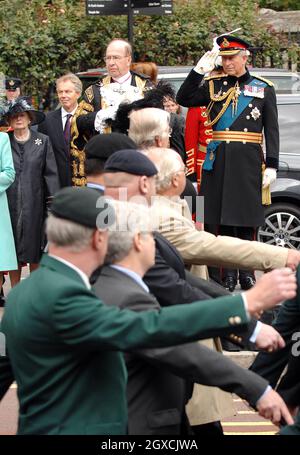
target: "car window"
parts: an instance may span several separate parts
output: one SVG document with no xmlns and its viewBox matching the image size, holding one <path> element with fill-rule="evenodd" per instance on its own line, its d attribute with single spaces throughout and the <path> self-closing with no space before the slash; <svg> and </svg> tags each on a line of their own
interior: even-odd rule
<svg viewBox="0 0 300 455">
<path fill-rule="evenodd" d="M 300 103 L 298 104 L 279 104 L 278 107 L 279 129 L 280 135 L 280 149 L 281 153 L 290 153 L 300 154 L 299 140 L 300 122 Z"/>
</svg>

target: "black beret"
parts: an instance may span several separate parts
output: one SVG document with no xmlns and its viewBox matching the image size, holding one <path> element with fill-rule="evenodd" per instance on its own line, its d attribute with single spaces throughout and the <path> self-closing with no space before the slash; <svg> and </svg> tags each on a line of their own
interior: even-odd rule
<svg viewBox="0 0 300 455">
<path fill-rule="evenodd" d="M 103 196 L 100 192 L 95 189 L 84 187 L 66 187 L 55 194 L 51 207 L 51 212 L 55 217 L 66 219 L 87 227 L 104 229 L 114 222 L 114 209 Z M 100 212 L 103 216 L 99 217 Z"/>
<path fill-rule="evenodd" d="M 18 87 L 20 87 L 22 83 L 21 79 L 17 78 L 9 78 L 7 77 L 5 81 L 6 89 L 7 90 L 15 91 Z"/>
<path fill-rule="evenodd" d="M 100 134 L 95 136 L 89 140 L 85 147 L 86 159 L 98 159 L 104 161 L 108 158 L 115 152 L 120 150 L 129 149 L 136 149 L 136 145 L 129 137 L 124 134 L 118 133 L 114 133 L 108 134 Z"/>
<path fill-rule="evenodd" d="M 150 159 L 138 150 L 123 150 L 116 152 L 108 158 L 104 167 L 104 172 L 123 172 L 135 175 L 144 175 L 150 177 L 156 175 L 158 172 L 158 170 Z"/>
</svg>

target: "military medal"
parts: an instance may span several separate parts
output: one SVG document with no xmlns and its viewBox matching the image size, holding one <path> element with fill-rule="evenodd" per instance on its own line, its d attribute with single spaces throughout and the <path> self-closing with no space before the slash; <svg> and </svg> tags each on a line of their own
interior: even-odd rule
<svg viewBox="0 0 300 455">
<path fill-rule="evenodd" d="M 265 88 L 256 86 L 250 85 L 245 85 L 244 88 L 244 95 L 262 99 L 264 98 L 264 89 Z"/>
<path fill-rule="evenodd" d="M 256 106 L 255 109 L 254 107 L 250 113 L 253 119 L 256 120 L 261 116 L 261 114 L 258 108 Z"/>
</svg>

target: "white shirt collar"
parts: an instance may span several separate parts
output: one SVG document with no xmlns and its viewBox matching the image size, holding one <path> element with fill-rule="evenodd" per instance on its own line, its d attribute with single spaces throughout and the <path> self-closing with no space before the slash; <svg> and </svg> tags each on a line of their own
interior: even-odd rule
<svg viewBox="0 0 300 455">
<path fill-rule="evenodd" d="M 130 85 L 131 84 L 131 80 L 132 76 L 129 70 L 125 75 L 119 78 L 113 78 L 113 80 L 120 84 Z"/>
<path fill-rule="evenodd" d="M 68 114 L 71 114 L 73 116 L 78 106 L 78 103 L 75 108 L 70 112 L 67 112 L 62 106 L 61 109 L 61 114 L 63 120 Z"/>
<path fill-rule="evenodd" d="M 48 256 L 53 258 L 60 262 L 61 262 L 77 272 L 80 276 L 86 286 L 90 291 L 91 287 L 88 276 L 80 269 L 76 266 L 68 261 L 67 261 L 58 256 L 49 254 Z"/>
<path fill-rule="evenodd" d="M 110 264 L 110 267 L 115 269 L 129 276 L 130 277 L 138 284 L 148 293 L 150 292 L 148 287 L 143 280 L 140 275 L 139 275 L 135 272 L 125 267 L 118 265 L 114 264 Z"/>
</svg>

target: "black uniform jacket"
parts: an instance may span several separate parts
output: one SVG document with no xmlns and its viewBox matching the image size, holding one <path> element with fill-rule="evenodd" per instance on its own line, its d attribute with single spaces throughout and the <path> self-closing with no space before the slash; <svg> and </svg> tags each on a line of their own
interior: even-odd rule
<svg viewBox="0 0 300 455">
<path fill-rule="evenodd" d="M 215 162 L 211 171 L 204 170 L 202 176 L 201 193 L 205 198 L 205 223 L 215 225 L 246 226 L 260 226 L 264 220 L 264 215 L 261 192 L 262 184 L 262 172 L 263 152 L 260 144 L 248 142 L 222 141 L 216 151 Z M 213 85 L 213 94 L 223 98 L 228 91 L 238 83 L 240 90 L 246 94 L 250 92 L 247 88 L 253 79 L 257 79 L 258 86 L 261 90 L 253 91 L 248 104 L 228 129 L 228 131 L 241 132 L 264 133 L 266 154 L 266 167 L 278 168 L 279 144 L 279 136 L 277 111 L 275 91 L 271 83 L 256 78 L 247 71 L 241 77 L 218 75 L 203 80 L 203 76 L 192 70 L 178 91 L 177 98 L 178 103 L 186 107 L 199 106 L 208 106 L 211 100 L 211 90 Z M 210 111 L 210 116 L 208 120 L 213 121 L 222 109 L 226 98 L 220 101 L 214 102 Z M 231 102 L 229 109 L 233 108 Z M 216 126 L 212 125 L 213 131 Z"/>
</svg>

